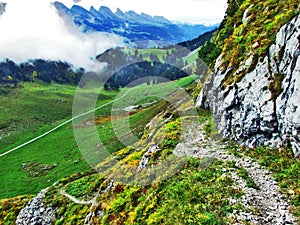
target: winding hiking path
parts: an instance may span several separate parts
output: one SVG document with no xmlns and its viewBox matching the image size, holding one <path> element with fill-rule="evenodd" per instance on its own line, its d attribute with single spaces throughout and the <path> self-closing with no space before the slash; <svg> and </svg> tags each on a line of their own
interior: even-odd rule
<svg viewBox="0 0 300 225">
<path fill-rule="evenodd" d="M 248 172 L 248 176 L 255 182 L 259 189 L 255 189 L 247 187 L 246 181 L 238 176 L 233 167 L 229 172 L 224 168 L 225 175 L 230 176 L 239 188 L 243 190 L 244 194 L 241 199 L 238 200 L 245 206 L 247 212 L 241 211 L 234 211 L 231 217 L 239 224 L 243 224 L 246 222 L 252 224 L 277 225 L 296 224 L 295 219 L 289 211 L 289 205 L 284 195 L 279 192 L 279 188 L 277 183 L 272 176 L 271 172 L 260 166 L 259 164 L 248 157 L 239 158 L 229 153 L 225 150 L 225 146 L 210 138 L 205 137 L 204 125 L 196 124 L 191 124 L 183 135 L 182 141 L 177 146 L 174 151 L 175 155 L 181 156 L 185 155 L 191 157 L 199 158 L 208 157 L 209 159 L 204 167 L 208 167 L 210 163 L 214 159 L 225 161 L 234 161 L 236 167 L 244 168 Z M 253 207 L 257 211 L 253 212 Z"/>
<path fill-rule="evenodd" d="M 77 199 L 77 198 L 71 195 L 66 193 L 64 190 L 60 190 L 60 194 L 64 196 L 73 202 L 77 204 L 88 205 L 92 204 L 94 200 L 93 199 L 86 201 Z"/>
<path fill-rule="evenodd" d="M 123 98 L 127 96 L 126 95 L 133 89 L 129 89 L 131 90 L 126 91 L 122 96 L 109 102 L 94 109 L 90 110 L 86 112 L 76 116 L 58 125 L 52 129 L 30 140 L 20 145 L 1 154 L 0 153 L 0 157 L 2 157 L 11 153 L 19 149 L 36 141 L 52 133 L 61 127 L 71 122 L 76 119 L 91 113 L 106 106 Z"/>
</svg>

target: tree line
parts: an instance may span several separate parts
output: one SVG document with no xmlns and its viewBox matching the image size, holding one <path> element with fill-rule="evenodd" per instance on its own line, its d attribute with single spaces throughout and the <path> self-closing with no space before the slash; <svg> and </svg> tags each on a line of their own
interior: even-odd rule
<svg viewBox="0 0 300 225">
<path fill-rule="evenodd" d="M 118 48 L 108 50 L 102 54 L 97 56 L 97 61 L 106 63 L 106 69 L 102 73 L 102 78 L 105 78 L 106 82 L 104 86 L 105 90 L 115 90 L 121 87 L 136 85 L 143 83 L 151 84 L 164 82 L 167 80 L 175 80 L 187 76 L 189 72 L 183 70 L 185 63 L 182 58 L 187 54 L 187 50 L 179 46 L 173 47 L 165 50 L 165 54 L 159 57 L 154 53 L 145 53 L 149 50 L 141 49 L 133 49 L 129 50 Z"/>
<path fill-rule="evenodd" d="M 144 61 L 142 62 L 138 62 L 124 67 L 119 70 L 109 77 L 104 86 L 105 90 L 115 90 L 121 87 L 129 86 L 135 86 L 143 83 L 147 83 L 148 85 L 152 84 L 156 84 L 168 81 L 169 80 L 175 80 L 189 75 L 185 71 L 179 68 L 166 63 Z"/>
<path fill-rule="evenodd" d="M 73 84 L 77 84 L 80 80 L 84 73 L 84 68 L 77 69 L 73 69 L 72 65 L 65 62 L 59 61 L 53 61 L 40 59 L 32 60 L 23 63 L 17 64 L 11 60 L 7 59 L 0 63 L 0 85 L 3 91 L 3 87 L 17 87 L 20 82 L 33 81 L 37 79 L 41 80 L 47 83 L 51 83 L 53 81 L 61 84 L 66 83 Z"/>
</svg>

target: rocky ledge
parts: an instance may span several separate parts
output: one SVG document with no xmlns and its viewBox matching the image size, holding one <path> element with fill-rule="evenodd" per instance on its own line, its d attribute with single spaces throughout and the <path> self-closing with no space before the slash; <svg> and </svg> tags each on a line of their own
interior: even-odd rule
<svg viewBox="0 0 300 225">
<path fill-rule="evenodd" d="M 266 145 L 276 147 L 291 146 L 296 157 L 300 157 L 300 56 L 300 17 L 299 15 L 287 24 L 283 26 L 277 34 L 275 43 L 271 46 L 267 55 L 255 64 L 255 58 L 250 51 L 248 60 L 240 65 L 234 75 L 245 73 L 241 80 L 226 87 L 224 84 L 227 75 L 232 72 L 232 68 L 222 68 L 222 54 L 218 59 L 214 71 L 205 85 L 197 100 L 197 105 L 212 110 L 220 130 L 225 136 L 235 140 L 242 144 L 252 148 L 261 145 Z M 252 72 L 246 72 L 254 65 Z"/>
</svg>

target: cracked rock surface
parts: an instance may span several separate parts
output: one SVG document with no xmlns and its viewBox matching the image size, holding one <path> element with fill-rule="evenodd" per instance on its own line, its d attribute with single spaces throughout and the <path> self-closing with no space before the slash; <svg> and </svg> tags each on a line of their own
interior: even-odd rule
<svg viewBox="0 0 300 225">
<path fill-rule="evenodd" d="M 279 147 L 287 144 L 292 146 L 295 157 L 300 157 L 300 59 L 300 16 L 298 15 L 287 24 L 283 26 L 277 34 L 275 43 L 270 48 L 268 53 L 263 60 L 257 62 L 251 72 L 246 72 L 241 80 L 225 88 L 223 82 L 226 78 L 227 74 L 231 72 L 232 68 L 222 68 L 222 56 L 219 57 L 216 63 L 214 71 L 205 85 L 197 99 L 197 105 L 212 110 L 219 128 L 223 135 L 237 141 L 241 144 L 251 147 L 255 147 L 261 145 L 269 145 Z M 239 74 L 244 71 L 252 64 L 254 57 L 250 51 L 248 60 L 239 67 L 234 76 Z M 280 93 L 276 93 L 270 88 L 276 82 L 278 83 L 278 76 L 283 78 Z"/>
</svg>

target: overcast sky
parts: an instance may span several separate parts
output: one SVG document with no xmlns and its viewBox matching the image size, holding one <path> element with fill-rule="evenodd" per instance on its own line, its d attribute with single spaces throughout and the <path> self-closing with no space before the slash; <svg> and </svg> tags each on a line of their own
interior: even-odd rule
<svg viewBox="0 0 300 225">
<path fill-rule="evenodd" d="M 132 10 L 138 13 L 144 12 L 153 16 L 163 16 L 170 20 L 184 22 L 206 24 L 215 24 L 220 22 L 224 17 L 225 12 L 227 4 L 227 0 L 80 0 L 62 0 L 63 3 L 70 7 L 75 3 L 89 9 L 92 4 L 97 10 L 101 5 L 110 7 L 114 12 L 118 7 L 123 11 L 127 11 Z"/>
<path fill-rule="evenodd" d="M 54 0 L 1 0 L 7 3 L 6 12 L 0 16 L 0 61 L 4 60 L 8 58 L 16 62 L 23 62 L 32 59 L 38 58 L 67 61 L 78 67 L 82 66 L 86 68 L 93 66 L 92 58 L 107 49 L 122 44 L 122 39 L 116 35 L 100 33 L 87 35 L 82 33 L 78 27 L 70 23 L 67 27 L 63 18 L 59 17 L 53 5 L 51 4 Z M 183 22 L 214 24 L 221 22 L 225 12 L 227 0 L 128 0 L 60 0 L 70 8 L 75 2 L 89 9 L 91 5 L 98 9 L 101 5 L 108 6 L 114 11 L 119 8 L 123 11 L 135 10 L 138 14 L 144 12 L 153 16 L 156 15 L 163 16 L 171 20 L 175 20 Z"/>
</svg>

